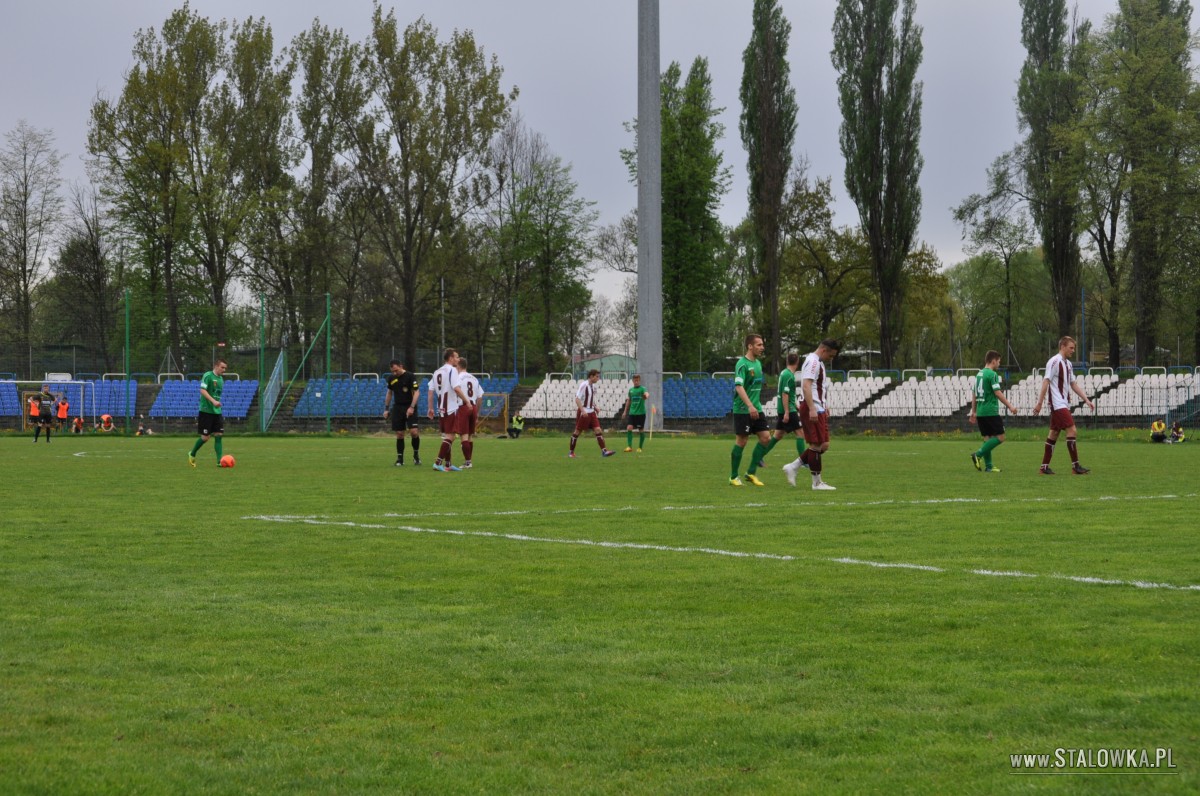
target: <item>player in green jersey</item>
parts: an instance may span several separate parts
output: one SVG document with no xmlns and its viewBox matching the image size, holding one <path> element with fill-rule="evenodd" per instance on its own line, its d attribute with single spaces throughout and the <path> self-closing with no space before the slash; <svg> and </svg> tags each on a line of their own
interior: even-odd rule
<svg viewBox="0 0 1200 796">
<path fill-rule="evenodd" d="M 977 424 L 984 441 L 980 448 L 971 454 L 972 463 L 976 469 L 988 472 L 999 472 L 999 468 L 994 467 L 992 457 L 993 450 L 1005 441 L 1003 421 L 999 414 L 999 407 L 1002 403 L 1012 415 L 1018 414 L 1018 409 L 1005 398 L 1001 389 L 1001 378 L 996 370 L 999 366 L 1001 356 L 998 351 L 990 350 L 985 355 L 984 368 L 976 376 L 973 398 L 968 421 Z"/>
<path fill-rule="evenodd" d="M 746 475 L 747 480 L 756 486 L 764 486 L 763 482 L 757 478 L 756 473 L 759 461 L 766 452 L 770 437 L 769 427 L 761 406 L 760 397 L 764 380 L 762 363 L 758 359 L 765 347 L 761 335 L 751 334 L 745 338 L 745 355 L 738 360 L 735 370 L 733 412 L 735 444 L 731 452 L 731 474 L 729 482 L 732 486 L 744 486 L 738 475 L 745 447 L 751 434 L 757 435 L 758 441 L 751 455 L 751 462 Z"/>
<path fill-rule="evenodd" d="M 634 429 L 638 429 L 639 437 L 637 452 L 641 454 L 645 439 L 646 403 L 648 392 L 641 384 L 641 376 L 636 374 L 632 378 L 633 385 L 629 390 L 623 413 L 626 417 L 627 425 L 627 446 L 623 452 L 633 452 L 632 442 Z"/>
<path fill-rule="evenodd" d="M 199 436 L 188 455 L 189 464 L 194 468 L 196 464 L 196 453 L 213 435 L 216 458 L 219 466 L 222 455 L 223 418 L 221 397 L 223 390 L 223 375 L 227 368 L 227 363 L 222 359 L 217 359 L 212 370 L 205 373 L 200 381 L 200 397 L 197 423 Z"/>
<path fill-rule="evenodd" d="M 798 353 L 792 352 L 787 355 L 785 367 L 778 377 L 776 403 L 777 417 L 775 430 L 766 448 L 765 454 L 769 454 L 788 432 L 794 433 L 798 457 L 804 453 L 806 446 L 801 426 L 797 400 L 797 389 L 795 376 L 800 366 L 800 359 Z M 765 466 L 761 459 L 758 463 L 759 468 Z"/>
</svg>

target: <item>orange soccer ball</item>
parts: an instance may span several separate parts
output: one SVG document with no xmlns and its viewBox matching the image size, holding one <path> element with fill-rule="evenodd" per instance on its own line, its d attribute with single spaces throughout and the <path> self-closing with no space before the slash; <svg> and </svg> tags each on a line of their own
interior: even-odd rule
<svg viewBox="0 0 1200 796">
<path fill-rule="evenodd" d="M 236 462 L 235 458 L 231 455 L 227 454 L 222 456 L 219 463 L 221 468 L 232 468 L 235 466 Z"/>
</svg>

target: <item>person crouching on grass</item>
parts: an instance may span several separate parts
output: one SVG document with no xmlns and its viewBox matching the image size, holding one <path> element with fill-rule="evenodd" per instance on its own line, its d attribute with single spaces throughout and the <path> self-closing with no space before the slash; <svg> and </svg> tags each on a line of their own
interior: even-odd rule
<svg viewBox="0 0 1200 796">
<path fill-rule="evenodd" d="M 975 469 L 993 473 L 1000 472 L 999 468 L 993 466 L 992 455 L 993 450 L 1005 441 L 1005 434 L 1003 421 L 999 414 L 999 407 L 1001 403 L 1014 415 L 1019 413 L 1017 408 L 1006 399 L 1000 388 L 1000 377 L 997 372 L 1001 357 L 999 351 L 989 350 L 985 356 L 984 368 L 976 375 L 974 393 L 968 420 L 972 424 L 977 424 L 984 441 L 980 448 L 971 454 L 971 460 Z"/>
</svg>

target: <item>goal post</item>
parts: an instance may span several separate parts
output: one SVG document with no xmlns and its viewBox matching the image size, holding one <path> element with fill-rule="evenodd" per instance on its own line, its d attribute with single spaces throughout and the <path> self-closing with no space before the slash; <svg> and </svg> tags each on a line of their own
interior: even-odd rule
<svg viewBox="0 0 1200 796">
<path fill-rule="evenodd" d="M 505 393 L 484 393 L 481 397 L 478 405 L 479 413 L 476 432 L 481 433 L 488 431 L 497 430 L 502 433 L 507 429 L 509 418 L 509 395 Z"/>
</svg>

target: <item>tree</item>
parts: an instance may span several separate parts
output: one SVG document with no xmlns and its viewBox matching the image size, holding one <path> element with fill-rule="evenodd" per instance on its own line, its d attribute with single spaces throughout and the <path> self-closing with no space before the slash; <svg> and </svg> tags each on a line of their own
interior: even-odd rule
<svg viewBox="0 0 1200 796">
<path fill-rule="evenodd" d="M 714 108 L 707 59 L 697 57 L 684 80 L 679 63 L 673 61 L 661 78 L 662 271 L 663 293 L 662 298 L 664 361 L 668 369 L 681 370 L 695 346 L 706 334 L 705 315 L 720 302 L 720 295 L 712 289 L 718 277 L 716 258 L 722 243 L 723 230 L 716 213 L 729 182 L 729 174 L 717 145 L 725 130 L 715 119 L 722 109 Z M 602 230 L 596 240 L 604 246 L 599 256 L 620 270 L 632 265 L 636 272 L 636 214 L 630 215 L 619 225 Z M 620 152 L 634 182 L 637 177 L 636 142 L 633 148 Z"/>
<path fill-rule="evenodd" d="M 999 302 L 1003 313 L 1003 337 L 1006 347 L 1004 353 L 1007 358 L 1013 356 L 1013 333 L 1015 292 L 1020 286 L 1014 282 L 1014 258 L 1034 245 L 1028 219 L 1017 205 L 1015 198 L 1004 194 L 1005 201 L 988 202 L 976 195 L 969 198 L 954 210 L 955 219 L 962 225 L 967 244 L 965 251 L 970 255 L 981 255 L 984 262 L 998 268 L 1002 275 L 1002 285 Z"/>
<path fill-rule="evenodd" d="M 861 309 L 871 302 L 870 282 L 871 272 L 869 251 L 859 230 L 835 229 L 833 223 L 831 178 L 811 180 L 808 175 L 808 163 L 803 161 L 794 168 L 785 202 L 782 228 L 784 236 L 783 287 L 780 292 L 785 344 L 809 349 L 822 338 L 844 336 Z"/>
<path fill-rule="evenodd" d="M 527 222 L 530 201 L 533 196 L 527 189 L 534 181 L 538 172 L 537 165 L 550 156 L 547 143 L 543 137 L 530 131 L 525 125 L 519 114 L 514 114 L 494 141 L 490 158 L 490 189 L 486 203 L 480 206 L 478 224 L 481 228 L 482 256 L 490 266 L 489 273 L 493 292 L 502 302 L 499 320 L 502 327 L 500 353 L 500 362 L 515 362 L 514 340 L 510 332 L 514 325 L 514 312 L 519 316 L 518 306 L 531 272 L 533 252 L 530 226 Z"/>
<path fill-rule="evenodd" d="M 754 0 L 752 38 L 743 53 L 743 74 L 740 92 L 742 108 L 739 129 L 747 154 L 749 215 L 754 235 L 754 275 L 757 288 L 757 305 L 764 314 L 765 359 L 772 371 L 778 371 L 780 360 L 780 326 L 778 301 L 780 282 L 780 232 L 783 197 L 792 161 L 791 152 L 795 135 L 797 109 L 794 90 L 790 83 L 787 50 L 791 26 L 784 16 L 777 0 Z"/>
<path fill-rule="evenodd" d="M 263 193 L 255 224 L 263 241 L 265 274 L 287 308 L 291 338 L 303 344 L 315 332 L 324 309 L 320 294 L 329 291 L 338 293 L 339 334 L 335 335 L 342 362 L 348 362 L 367 230 L 371 229 L 363 212 L 369 209 L 371 192 L 363 175 L 339 162 L 352 148 L 351 134 L 366 105 L 365 90 L 355 73 L 359 54 L 342 30 L 331 30 L 315 19 L 309 29 L 294 37 L 287 51 L 288 67 L 275 72 L 279 81 L 298 76 L 297 92 L 289 104 L 293 119 L 268 127 L 283 139 L 267 151 L 280 154 L 263 162 L 259 171 Z M 287 99 L 286 88 L 273 80 L 268 86 L 269 96 Z M 296 135 L 297 152 L 282 141 L 292 134 Z"/>
<path fill-rule="evenodd" d="M 1173 260 L 1185 256 L 1182 218 L 1198 186 L 1196 92 L 1190 69 L 1191 37 L 1191 6 L 1188 0 L 1121 0 L 1118 13 L 1111 17 L 1106 32 L 1108 52 L 1104 77 L 1114 93 L 1114 133 L 1127 163 L 1127 226 L 1135 337 L 1135 365 L 1148 364 L 1156 350 L 1163 275 Z"/>
<path fill-rule="evenodd" d="M 122 346 L 116 341 L 120 330 L 118 320 L 120 291 L 123 280 L 123 269 L 119 258 L 113 257 L 113 245 L 99 196 L 94 189 L 75 186 L 70 192 L 69 213 L 64 224 L 64 242 L 59 246 L 54 265 L 54 276 L 46 285 L 48 311 L 43 314 L 43 322 L 52 339 L 86 341 L 96 358 L 89 367 L 101 367 L 104 372 L 118 372 L 123 366 L 118 355 Z"/>
<path fill-rule="evenodd" d="M 62 217 L 63 201 L 60 191 L 61 156 L 55 148 L 53 132 L 46 130 L 37 130 L 23 120 L 6 134 L 4 147 L 0 151 L 0 304 L 10 305 L 15 311 L 14 331 L 22 341 L 32 341 L 35 291 L 47 276 L 49 255 Z"/>
<path fill-rule="evenodd" d="M 377 3 L 372 16 L 372 29 L 360 62 L 364 90 L 372 101 L 367 118 L 356 115 L 340 120 L 355 143 L 356 164 L 373 191 L 374 235 L 384 257 L 392 267 L 399 286 L 406 361 L 415 361 L 419 308 L 428 261 L 440 237 L 481 201 L 490 142 L 506 121 L 517 90 L 506 95 L 499 89 L 502 71 L 494 57 L 488 59 L 469 31 L 456 31 L 445 44 L 438 41 L 437 32 L 424 18 L 399 31 L 394 10 L 385 15 Z"/>
<path fill-rule="evenodd" d="M 637 211 L 634 209 L 625 214 L 618 222 L 602 226 L 597 230 L 593 244 L 593 249 L 597 258 L 603 266 L 620 273 L 636 274 L 638 269 L 637 256 Z"/>
<path fill-rule="evenodd" d="M 919 151 L 922 98 L 922 84 L 915 79 L 922 57 L 921 28 L 913 22 L 914 0 L 884 0 L 838 0 L 833 30 L 834 39 L 833 64 L 838 73 L 839 103 L 843 118 L 839 136 L 841 150 L 846 161 L 845 180 L 848 193 L 858 209 L 860 223 L 870 249 L 878 306 L 881 354 L 884 367 L 894 367 L 902 333 L 906 261 L 913 246 L 921 209 L 919 178 L 924 163 Z M 899 10 L 899 29 L 895 18 Z"/>
<path fill-rule="evenodd" d="M 1039 231 L 1046 262 L 1052 281 L 1060 335 L 1067 335 L 1073 327 L 1079 309 L 1080 259 L 1078 236 L 1080 150 L 1070 133 L 1077 126 L 1081 111 L 1078 71 L 1072 66 L 1076 59 L 1076 30 L 1068 25 L 1066 0 L 1022 0 L 1022 42 L 1028 52 L 1019 78 L 1017 104 L 1020 123 L 1028 132 L 1023 149 L 1023 171 L 1032 217 Z"/>
<path fill-rule="evenodd" d="M 555 155 L 534 164 L 531 182 L 525 187 L 522 203 L 526 209 L 522 221 L 528 228 L 523 234 L 528 243 L 531 259 L 530 298 L 540 315 L 544 371 L 554 370 L 554 353 L 561 342 L 565 342 L 568 355 L 573 349 L 582 321 L 582 312 L 590 302 L 590 295 L 583 281 L 591 254 L 590 239 L 596 216 L 592 203 L 578 196 L 578 187 L 571 174 L 571 169 Z"/>
<path fill-rule="evenodd" d="M 112 202 L 115 216 L 131 237 L 144 274 L 140 281 L 150 310 L 140 337 L 157 351 L 167 348 L 173 357 L 182 362 L 183 344 L 180 305 L 187 293 L 182 275 L 193 229 L 193 209 L 184 179 L 186 154 L 183 127 L 199 113 L 197 107 L 184 105 L 184 97 L 201 98 L 206 91 L 193 85 L 198 80 L 207 86 L 206 70 L 193 63 L 194 54 L 178 46 L 192 19 L 186 4 L 166 21 L 161 36 L 152 28 L 137 31 L 133 52 L 134 62 L 118 100 L 98 98 L 92 105 L 87 146 L 104 196 Z M 165 319 L 166 341 L 162 340 L 160 319 Z"/>
</svg>

